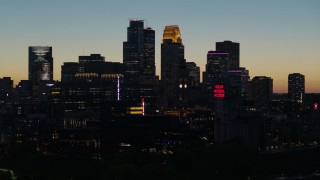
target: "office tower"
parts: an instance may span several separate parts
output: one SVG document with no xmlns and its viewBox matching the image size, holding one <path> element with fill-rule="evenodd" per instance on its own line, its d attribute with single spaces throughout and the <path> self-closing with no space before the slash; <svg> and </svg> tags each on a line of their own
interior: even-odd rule
<svg viewBox="0 0 320 180">
<path fill-rule="evenodd" d="M 156 113 L 156 109 L 158 108 L 159 104 L 159 76 L 156 76 L 155 55 L 155 32 L 152 28 L 148 27 L 148 28 L 144 29 L 144 37 L 143 60 L 142 73 L 140 76 L 140 95 L 141 101 L 143 98 L 145 108 L 144 109 L 144 114 L 147 115 L 151 115 Z"/>
<path fill-rule="evenodd" d="M 220 51 L 227 52 L 229 55 L 229 67 L 231 68 L 235 68 L 239 67 L 240 63 L 240 45 L 241 44 L 230 41 L 226 41 L 222 42 L 216 42 L 216 51 Z"/>
<path fill-rule="evenodd" d="M 233 68 L 228 70 L 228 76 L 227 74 L 228 84 L 228 93 L 227 91 L 228 96 L 233 98 L 240 97 L 242 101 L 248 99 L 248 82 L 250 78 L 249 74 L 249 70 L 246 70 L 246 68 L 240 67 L 238 68 Z"/>
<path fill-rule="evenodd" d="M 186 66 L 188 73 L 189 78 L 189 82 L 188 84 L 192 87 L 198 87 L 200 84 L 200 67 L 195 64 L 197 63 L 191 62 L 186 62 Z"/>
<path fill-rule="evenodd" d="M 225 52 L 217 51 L 208 51 L 207 56 L 206 73 L 205 71 L 204 77 L 205 75 L 204 80 L 206 84 L 211 85 L 216 83 L 220 83 L 221 80 L 222 82 L 222 78 L 225 77 L 227 72 L 229 68 L 228 62 L 229 60 L 229 54 Z"/>
<path fill-rule="evenodd" d="M 299 103 L 302 103 L 304 98 L 305 90 L 305 76 L 299 73 L 293 73 L 288 75 L 288 97 L 291 101 Z"/>
<path fill-rule="evenodd" d="M 163 41 L 161 45 L 161 78 L 163 91 L 163 95 L 166 101 L 164 104 L 171 106 L 175 104 L 179 99 L 178 95 L 180 90 L 180 84 L 182 88 L 186 87 L 183 81 L 185 75 L 186 69 L 186 65 L 184 57 L 184 44 L 183 46 L 179 28 L 176 24 L 171 26 L 166 26 L 164 30 L 163 37 Z"/>
<path fill-rule="evenodd" d="M 156 72 L 155 74 L 155 31 L 149 27 L 145 29 L 144 30 L 144 39 L 143 60 L 143 67 L 142 74 L 147 75 L 151 75 L 155 76 Z"/>
<path fill-rule="evenodd" d="M 74 75 L 78 72 L 79 72 L 79 63 L 77 62 L 65 62 L 61 67 L 61 82 L 68 82 L 73 80 L 74 79 Z"/>
<path fill-rule="evenodd" d="M 11 80 L 11 77 L 2 77 L 4 78 L 0 78 L 0 108 L 2 108 L 2 105 L 6 103 L 8 100 L 10 95 L 10 99 L 11 98 L 13 90 L 13 80 Z"/>
<path fill-rule="evenodd" d="M 150 28 L 144 28 L 144 20 L 136 20 L 132 19 L 128 28 L 127 29 L 127 41 L 123 43 L 123 62 L 125 69 L 124 75 L 125 85 L 125 99 L 138 102 L 148 94 L 154 94 L 154 84 L 157 80 L 155 73 L 155 31 Z M 150 87 L 141 89 L 141 84 Z M 148 80 L 153 79 L 152 82 Z"/>
<path fill-rule="evenodd" d="M 61 87 L 64 100 L 65 104 L 64 107 L 66 112 L 78 111 L 80 110 L 99 109 L 102 103 L 106 101 L 116 101 L 121 100 L 122 92 L 123 78 L 124 68 L 122 63 L 116 62 L 107 62 L 104 57 L 99 54 L 92 54 L 89 56 L 79 56 L 79 62 L 65 62 L 61 67 L 61 78 L 62 82 Z"/>
<path fill-rule="evenodd" d="M 105 57 L 104 57 L 99 54 L 90 54 L 90 56 L 79 56 L 79 71 L 80 73 L 84 72 L 84 65 L 87 63 L 101 62 L 105 62 Z"/>
<path fill-rule="evenodd" d="M 253 78 L 251 82 L 251 87 L 252 99 L 255 103 L 255 105 L 259 106 L 263 106 L 267 105 L 271 100 L 272 102 L 273 88 L 273 80 L 271 77 L 261 76 L 257 76 Z"/>
<path fill-rule="evenodd" d="M 125 78 L 129 81 L 138 81 L 143 65 L 143 54 L 144 42 L 143 44 L 144 38 L 144 21 L 142 20 L 130 20 L 130 25 L 127 29 L 127 41 L 123 43 L 123 63 L 125 66 Z"/>
<path fill-rule="evenodd" d="M 46 46 L 33 46 L 29 47 L 29 58 L 28 65 L 29 69 L 28 76 L 29 80 L 34 84 L 38 84 L 41 81 L 48 81 L 53 80 L 53 62 L 52 51 L 52 47 Z"/>
</svg>

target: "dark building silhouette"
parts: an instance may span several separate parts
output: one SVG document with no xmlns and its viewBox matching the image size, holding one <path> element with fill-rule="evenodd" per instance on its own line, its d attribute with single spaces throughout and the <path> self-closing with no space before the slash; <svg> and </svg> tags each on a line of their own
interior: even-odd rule
<svg viewBox="0 0 320 180">
<path fill-rule="evenodd" d="M 13 88 L 13 79 L 12 81 L 11 77 L 2 77 L 4 78 L 0 78 L 0 92 L 4 92 L 11 91 Z"/>
<path fill-rule="evenodd" d="M 230 41 L 226 41 L 222 42 L 216 42 L 216 51 L 223 51 L 228 53 L 229 55 L 229 67 L 231 68 L 235 68 L 239 67 L 240 63 L 240 45 L 241 44 Z"/>
<path fill-rule="evenodd" d="M 90 54 L 90 56 L 79 56 L 79 72 L 82 73 L 84 72 L 84 68 L 85 64 L 89 63 L 100 62 L 105 62 L 105 57 L 104 57 L 99 54 Z"/>
<path fill-rule="evenodd" d="M 13 88 L 13 80 L 11 80 L 11 77 L 2 77 L 4 78 L 0 78 L 0 108 L 10 100 L 9 96 L 12 96 Z"/>
<path fill-rule="evenodd" d="M 124 83 L 123 100 L 131 101 L 140 104 L 144 101 L 146 114 L 153 114 L 155 111 L 155 107 L 158 106 L 159 96 L 159 77 L 155 75 L 155 31 L 151 28 L 144 28 L 144 20 L 134 20 L 132 19 L 128 28 L 127 29 L 127 41 L 123 43 L 123 53 L 124 75 Z"/>
<path fill-rule="evenodd" d="M 100 55 L 101 54 L 90 54 L 90 56 L 79 56 L 79 63 L 94 62 L 103 62 L 105 61 L 105 57 Z"/>
<path fill-rule="evenodd" d="M 240 67 L 238 68 L 233 68 L 229 69 L 227 74 L 228 84 L 228 92 L 227 92 L 229 97 L 238 98 L 239 98 L 242 100 L 247 100 L 249 96 L 248 91 L 248 83 L 250 78 L 249 74 L 249 70 L 246 70 L 246 68 Z"/>
<path fill-rule="evenodd" d="M 144 28 L 144 20 L 130 20 L 130 24 L 127 30 L 127 41 L 123 43 L 123 60 L 124 68 L 125 94 L 124 98 L 131 101 L 139 101 L 146 96 L 150 96 L 155 97 L 157 93 L 156 92 L 154 83 L 158 84 L 157 81 L 158 78 L 155 75 L 155 31 L 150 28 Z M 144 88 L 141 87 L 144 86 Z"/>
<path fill-rule="evenodd" d="M 184 58 L 184 44 L 183 46 L 179 28 L 176 24 L 172 26 L 166 26 L 164 30 L 163 37 L 163 41 L 161 45 L 161 77 L 163 93 L 164 104 L 171 106 L 177 103 L 178 100 L 183 100 L 181 96 L 179 95 L 181 91 L 187 88 L 187 79 L 186 62 Z"/>
<path fill-rule="evenodd" d="M 79 63 L 77 62 L 65 62 L 61 67 L 61 80 L 62 82 L 66 82 L 70 81 L 74 79 L 74 75 L 78 72 L 79 72 Z"/>
<path fill-rule="evenodd" d="M 28 66 L 29 68 L 28 73 L 28 77 L 30 81 L 34 84 L 38 84 L 41 81 L 52 81 L 53 79 L 53 62 L 52 51 L 52 47 L 46 46 L 32 46 L 30 47 L 29 48 L 29 57 Z"/>
<path fill-rule="evenodd" d="M 156 73 L 155 66 L 155 32 L 152 28 L 148 27 L 149 28 L 144 29 L 144 41 L 143 58 L 143 67 L 142 74 L 147 75 L 153 75 L 153 77 Z"/>
<path fill-rule="evenodd" d="M 186 66 L 188 73 L 189 79 L 189 83 L 188 83 L 190 87 L 198 87 L 200 84 L 200 67 L 195 64 L 197 63 L 191 62 L 186 62 Z"/>
<path fill-rule="evenodd" d="M 28 80 L 21 80 L 16 87 L 16 89 L 18 93 L 18 95 L 20 99 L 24 99 L 32 96 L 32 82 Z"/>
<path fill-rule="evenodd" d="M 127 41 L 123 43 L 123 62 L 125 66 L 125 78 L 129 81 L 137 81 L 141 72 L 143 65 L 143 40 L 144 24 L 143 20 L 130 20 L 130 25 L 127 29 Z"/>
<path fill-rule="evenodd" d="M 288 97 L 291 101 L 299 103 L 303 103 L 303 101 L 305 93 L 305 76 L 299 73 L 293 73 L 288 75 Z"/>
<path fill-rule="evenodd" d="M 61 67 L 61 77 L 62 82 L 61 87 L 61 94 L 63 94 L 65 105 L 65 111 L 67 112 L 89 110 L 95 109 L 99 109 L 101 105 L 104 101 L 118 101 L 122 99 L 123 80 L 124 68 L 122 63 L 116 62 L 106 62 L 104 57 L 99 54 L 92 54 L 89 56 L 79 56 L 79 62 L 65 62 Z"/>
<path fill-rule="evenodd" d="M 207 55 L 207 59 L 206 70 L 204 74 L 204 82 L 211 87 L 212 85 L 213 84 L 218 83 L 223 79 L 221 78 L 226 77 L 228 69 L 229 69 L 229 54 L 225 52 L 219 51 L 208 51 Z"/>
<path fill-rule="evenodd" d="M 273 80 L 271 77 L 261 76 L 255 76 L 251 81 L 251 87 L 252 99 L 255 103 L 255 105 L 262 106 L 267 105 L 271 100 L 272 102 L 273 88 Z"/>
</svg>

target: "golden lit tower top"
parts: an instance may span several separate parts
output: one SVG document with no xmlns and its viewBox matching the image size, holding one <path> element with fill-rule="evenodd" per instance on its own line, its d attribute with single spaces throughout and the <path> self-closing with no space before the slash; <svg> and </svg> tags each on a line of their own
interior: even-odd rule
<svg viewBox="0 0 320 180">
<path fill-rule="evenodd" d="M 180 31 L 178 26 L 176 25 L 172 25 L 170 26 L 166 26 L 163 34 L 163 43 L 166 40 L 170 40 L 174 43 L 182 43 L 182 41 Z"/>
</svg>

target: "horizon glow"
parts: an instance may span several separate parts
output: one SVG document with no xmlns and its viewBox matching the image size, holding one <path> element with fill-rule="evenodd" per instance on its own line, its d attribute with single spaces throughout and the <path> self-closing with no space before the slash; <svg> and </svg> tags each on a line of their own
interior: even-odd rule
<svg viewBox="0 0 320 180">
<path fill-rule="evenodd" d="M 54 62 L 54 80 L 60 79 L 61 73 L 61 65 L 65 62 L 77 62 L 78 56 L 97 53 L 105 56 L 107 61 L 122 62 L 122 44 L 126 39 L 129 23 L 128 19 L 132 17 L 145 20 L 145 27 L 152 27 L 156 33 L 156 65 L 157 75 L 160 75 L 160 46 L 164 27 L 173 24 L 179 25 L 182 38 L 185 48 L 185 55 L 187 62 L 194 62 L 200 67 L 201 71 L 205 70 L 207 51 L 215 49 L 215 43 L 227 40 L 240 43 L 240 66 L 247 69 L 251 78 L 255 76 L 269 76 L 274 80 L 274 93 L 287 93 L 287 86 L 288 74 L 295 72 L 305 75 L 306 93 L 320 92 L 320 77 L 318 67 L 320 67 L 320 23 L 318 23 L 320 15 L 320 1 L 314 0 L 301 1 L 297 0 L 272 0 L 264 2 L 259 2 L 250 0 L 240 1 L 232 0 L 225 2 L 211 0 L 187 1 L 171 1 L 167 0 L 159 1 L 138 0 L 134 2 L 127 0 L 120 0 L 111 3 L 107 1 L 99 0 L 86 1 L 72 0 L 65 1 L 61 0 L 50 1 L 30 0 L 28 1 L 2 1 L 0 8 L 1 34 L 0 53 L 0 77 L 12 77 L 15 84 L 28 78 L 28 46 L 52 46 Z"/>
</svg>

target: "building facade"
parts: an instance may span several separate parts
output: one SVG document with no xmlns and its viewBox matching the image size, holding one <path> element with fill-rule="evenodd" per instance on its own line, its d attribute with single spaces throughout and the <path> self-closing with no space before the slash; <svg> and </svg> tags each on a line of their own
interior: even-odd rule
<svg viewBox="0 0 320 180">
<path fill-rule="evenodd" d="M 132 19 L 128 28 L 127 29 L 127 41 L 123 42 L 123 62 L 125 70 L 124 71 L 124 76 L 125 88 L 124 97 L 126 100 L 138 102 L 143 98 L 147 98 L 150 96 L 155 97 L 157 93 L 156 92 L 154 83 L 158 84 L 155 69 L 155 31 L 151 28 L 144 28 L 144 21 Z M 143 86 L 145 88 L 140 88 Z M 152 79 L 152 81 L 148 80 Z"/>
<path fill-rule="evenodd" d="M 238 68 L 240 65 L 240 44 L 235 42 L 229 41 L 224 41 L 222 42 L 216 42 L 216 51 L 220 51 L 227 52 L 229 55 L 229 67 L 232 68 Z"/>
<path fill-rule="evenodd" d="M 61 67 L 62 71 L 61 72 L 62 81 L 61 86 L 61 94 L 63 94 L 63 101 L 65 102 L 64 106 L 65 112 L 81 111 L 86 110 L 99 109 L 101 106 L 101 104 L 107 101 L 117 101 L 122 100 L 123 80 L 124 68 L 122 63 L 116 62 L 106 62 L 104 57 L 99 54 L 92 54 L 89 56 L 79 56 L 79 62 L 65 62 Z"/>
<path fill-rule="evenodd" d="M 206 71 L 204 75 L 204 81 L 207 85 L 212 86 L 212 84 L 219 83 L 219 81 L 221 81 L 224 76 L 225 78 L 227 74 L 226 74 L 229 68 L 229 54 L 225 52 L 219 51 L 209 51 L 207 54 L 207 58 Z"/>
<path fill-rule="evenodd" d="M 46 46 L 31 46 L 30 48 L 29 46 L 29 50 L 28 71 L 28 77 L 30 81 L 34 84 L 38 84 L 41 81 L 52 81 L 53 79 L 53 62 L 52 51 L 52 47 Z"/>
<path fill-rule="evenodd" d="M 184 58 L 184 46 L 182 43 L 182 41 L 179 27 L 176 24 L 171 26 L 166 26 L 164 30 L 163 37 L 163 41 L 161 45 L 161 71 L 162 91 L 164 100 L 163 104 L 166 106 L 172 106 L 176 104 L 178 100 L 182 100 L 179 92 L 185 88 L 186 88 L 187 77 L 186 62 Z"/>
<path fill-rule="evenodd" d="M 288 97 L 291 101 L 299 103 L 303 103 L 303 101 L 305 93 L 305 76 L 299 73 L 293 73 L 288 75 Z"/>
<path fill-rule="evenodd" d="M 191 62 L 186 62 L 186 66 L 188 73 L 189 79 L 189 83 L 188 83 L 190 87 L 198 87 L 200 84 L 200 67 L 195 64 L 197 63 Z"/>
<path fill-rule="evenodd" d="M 271 100 L 272 102 L 273 90 L 273 80 L 271 77 L 261 76 L 255 76 L 251 81 L 250 87 L 251 85 L 251 90 L 252 96 L 251 94 L 252 99 L 257 106 L 262 106 L 267 105 Z"/>
</svg>

